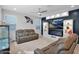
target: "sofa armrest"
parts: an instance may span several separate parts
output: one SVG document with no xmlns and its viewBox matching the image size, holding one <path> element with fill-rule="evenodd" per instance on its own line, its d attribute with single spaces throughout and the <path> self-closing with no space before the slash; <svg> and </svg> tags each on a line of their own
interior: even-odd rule
<svg viewBox="0 0 79 59">
<path fill-rule="evenodd" d="M 43 54 L 45 53 L 41 50 L 37 48 L 38 49 L 34 50 L 34 54 Z"/>
<path fill-rule="evenodd" d="M 64 54 L 65 48 L 64 47 L 64 43 L 63 42 L 58 45 L 57 46 L 57 54 Z"/>
</svg>

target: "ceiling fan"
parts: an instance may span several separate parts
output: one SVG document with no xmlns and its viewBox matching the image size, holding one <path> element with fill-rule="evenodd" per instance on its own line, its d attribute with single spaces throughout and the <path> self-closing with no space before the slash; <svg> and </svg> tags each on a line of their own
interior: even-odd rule
<svg viewBox="0 0 79 59">
<path fill-rule="evenodd" d="M 42 16 L 43 13 L 47 12 L 47 10 L 43 10 L 40 8 L 37 9 L 39 10 L 32 13 L 36 13 L 40 16 Z"/>
</svg>

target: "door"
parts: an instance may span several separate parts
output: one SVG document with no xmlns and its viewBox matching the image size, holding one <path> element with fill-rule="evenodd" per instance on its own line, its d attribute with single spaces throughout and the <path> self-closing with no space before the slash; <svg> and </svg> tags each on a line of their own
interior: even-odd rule
<svg viewBox="0 0 79 59">
<path fill-rule="evenodd" d="M 5 50 L 5 49 L 9 49 L 10 44 L 9 43 L 9 26 L 7 25 L 0 25 L 0 51 Z M 0 53 L 1 53 L 2 52 L 0 52 Z"/>
</svg>

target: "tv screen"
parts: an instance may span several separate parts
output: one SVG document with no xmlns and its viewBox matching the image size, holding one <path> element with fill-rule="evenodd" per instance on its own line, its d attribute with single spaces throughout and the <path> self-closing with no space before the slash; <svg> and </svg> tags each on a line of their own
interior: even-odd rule
<svg viewBox="0 0 79 59">
<path fill-rule="evenodd" d="M 63 36 L 63 19 L 54 19 L 56 20 L 51 20 L 53 21 L 49 22 L 49 34 L 52 35 L 59 36 Z"/>
</svg>

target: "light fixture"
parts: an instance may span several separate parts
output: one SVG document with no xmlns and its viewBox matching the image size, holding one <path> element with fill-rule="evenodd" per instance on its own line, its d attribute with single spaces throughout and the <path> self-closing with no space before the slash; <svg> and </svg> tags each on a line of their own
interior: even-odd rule
<svg viewBox="0 0 79 59">
<path fill-rule="evenodd" d="M 39 13 L 41 12 L 37 13 L 39 15 L 42 13 Z"/>
<path fill-rule="evenodd" d="M 63 12 L 62 14 L 61 12 L 61 17 L 64 16 L 69 16 L 69 13 L 67 12 Z"/>
<path fill-rule="evenodd" d="M 47 16 L 46 19 L 50 19 L 50 16 Z"/>
<path fill-rule="evenodd" d="M 14 8 L 12 9 L 16 11 L 16 8 Z"/>
<path fill-rule="evenodd" d="M 52 15 L 51 18 L 54 18 L 56 16 Z"/>
<path fill-rule="evenodd" d="M 71 5 L 71 8 L 76 7 L 73 5 Z"/>
<path fill-rule="evenodd" d="M 60 17 L 60 14 L 56 14 L 55 17 Z"/>
</svg>

